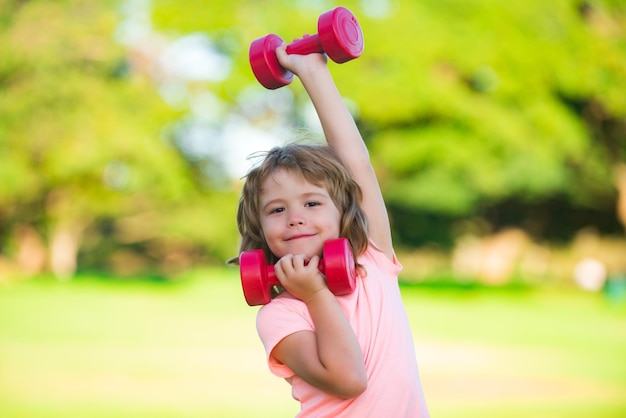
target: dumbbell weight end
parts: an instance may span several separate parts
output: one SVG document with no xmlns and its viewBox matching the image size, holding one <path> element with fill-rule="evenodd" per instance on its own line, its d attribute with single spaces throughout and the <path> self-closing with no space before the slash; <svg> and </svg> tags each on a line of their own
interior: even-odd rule
<svg viewBox="0 0 626 418">
<path fill-rule="evenodd" d="M 257 39 L 252 42 L 249 49 L 249 59 L 252 70 L 259 83 L 268 89 L 276 89 L 289 84 L 293 81 L 294 74 L 284 68 L 280 65 L 274 51 L 285 41 L 277 35 L 273 34 L 269 34 L 265 36 Z M 312 53 L 323 53 L 324 50 L 320 42 L 320 37 L 316 34 L 310 36 L 306 36 L 287 45 L 286 53 L 291 54 L 306 55 Z"/>
<path fill-rule="evenodd" d="M 252 71 L 261 85 L 268 89 L 276 89 L 289 84 L 293 81 L 294 74 L 284 68 L 280 65 L 276 56 L 275 51 L 284 41 L 278 35 L 270 34 L 257 39 L 252 42 L 249 49 L 249 59 Z"/>
<path fill-rule="evenodd" d="M 308 35 L 287 45 L 286 53 L 291 54 L 305 55 L 313 53 L 326 53 L 335 63 L 344 63 L 358 57 L 362 54 L 364 45 L 362 32 L 357 20 L 349 10 L 343 7 L 338 7 L 324 13 L 319 17 L 318 24 L 318 33 L 313 35 Z"/>
<path fill-rule="evenodd" d="M 262 250 L 251 250 L 240 253 L 240 274 L 244 296 L 248 305 L 252 306 L 268 304 L 271 300 L 271 291 L 274 286 L 281 285 L 276 277 L 273 265 L 268 265 L 266 258 Z"/>
</svg>

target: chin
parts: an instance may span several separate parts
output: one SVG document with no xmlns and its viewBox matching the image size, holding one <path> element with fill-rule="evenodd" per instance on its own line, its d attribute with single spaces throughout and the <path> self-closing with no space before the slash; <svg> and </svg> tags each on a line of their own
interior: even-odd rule
<svg viewBox="0 0 626 418">
<path fill-rule="evenodd" d="M 304 254 L 307 260 L 316 255 L 321 257 L 323 253 L 323 245 L 320 244 L 319 246 L 303 245 L 302 246 L 298 245 L 293 246 L 286 250 L 285 254 Z"/>
</svg>

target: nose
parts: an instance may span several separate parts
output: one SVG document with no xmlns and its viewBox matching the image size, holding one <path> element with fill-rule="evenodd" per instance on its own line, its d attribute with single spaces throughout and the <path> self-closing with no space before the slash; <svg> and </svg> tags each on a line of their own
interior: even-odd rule
<svg viewBox="0 0 626 418">
<path fill-rule="evenodd" d="M 288 223 L 289 227 L 292 227 L 300 225 L 304 225 L 305 221 L 303 217 L 298 214 L 292 214 L 294 215 L 290 216 Z"/>
</svg>

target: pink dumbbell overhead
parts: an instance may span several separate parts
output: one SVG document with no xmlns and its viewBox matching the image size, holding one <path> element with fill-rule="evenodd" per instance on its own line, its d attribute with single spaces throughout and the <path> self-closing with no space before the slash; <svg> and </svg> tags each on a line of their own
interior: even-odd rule
<svg viewBox="0 0 626 418">
<path fill-rule="evenodd" d="M 287 46 L 287 53 L 303 55 L 314 53 L 326 53 L 330 59 L 337 63 L 343 63 L 358 57 L 362 54 L 364 45 L 362 32 L 357 20 L 349 10 L 343 7 L 338 7 L 321 14 L 318 20 L 318 33 L 295 41 Z M 273 33 L 252 41 L 249 51 L 249 59 L 252 70 L 258 81 L 265 87 L 269 89 L 276 89 L 291 83 L 294 75 L 280 66 L 275 54 L 275 49 L 283 43 L 283 39 Z"/>
<path fill-rule="evenodd" d="M 319 268 L 325 275 L 329 290 L 336 295 L 345 295 L 353 292 L 356 285 L 356 272 L 353 254 L 348 239 L 340 238 L 324 242 L 323 257 L 320 261 Z M 242 287 L 246 301 L 251 306 L 267 304 L 271 301 L 271 289 L 275 286 L 279 286 L 280 282 L 276 278 L 273 265 L 268 265 L 266 258 L 262 250 L 243 251 L 240 256 L 240 274 Z"/>
</svg>

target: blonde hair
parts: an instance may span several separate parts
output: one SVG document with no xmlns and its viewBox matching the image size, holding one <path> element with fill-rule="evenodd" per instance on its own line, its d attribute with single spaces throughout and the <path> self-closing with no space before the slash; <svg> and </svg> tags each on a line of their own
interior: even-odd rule
<svg viewBox="0 0 626 418">
<path fill-rule="evenodd" d="M 363 197 L 361 188 L 331 148 L 322 144 L 311 144 L 293 143 L 280 147 L 276 147 L 265 153 L 262 162 L 250 170 L 246 176 L 237 211 L 237 219 L 238 229 L 241 236 L 240 252 L 255 249 L 263 249 L 269 263 L 273 264 L 279 259 L 270 251 L 261 227 L 259 202 L 263 183 L 268 176 L 280 169 L 284 169 L 297 175 L 301 175 L 307 182 L 326 189 L 341 215 L 340 222 L 340 236 L 349 239 L 355 259 L 366 250 L 368 244 L 366 216 L 360 205 Z M 238 258 L 229 259 L 229 264 L 238 264 Z"/>
</svg>

